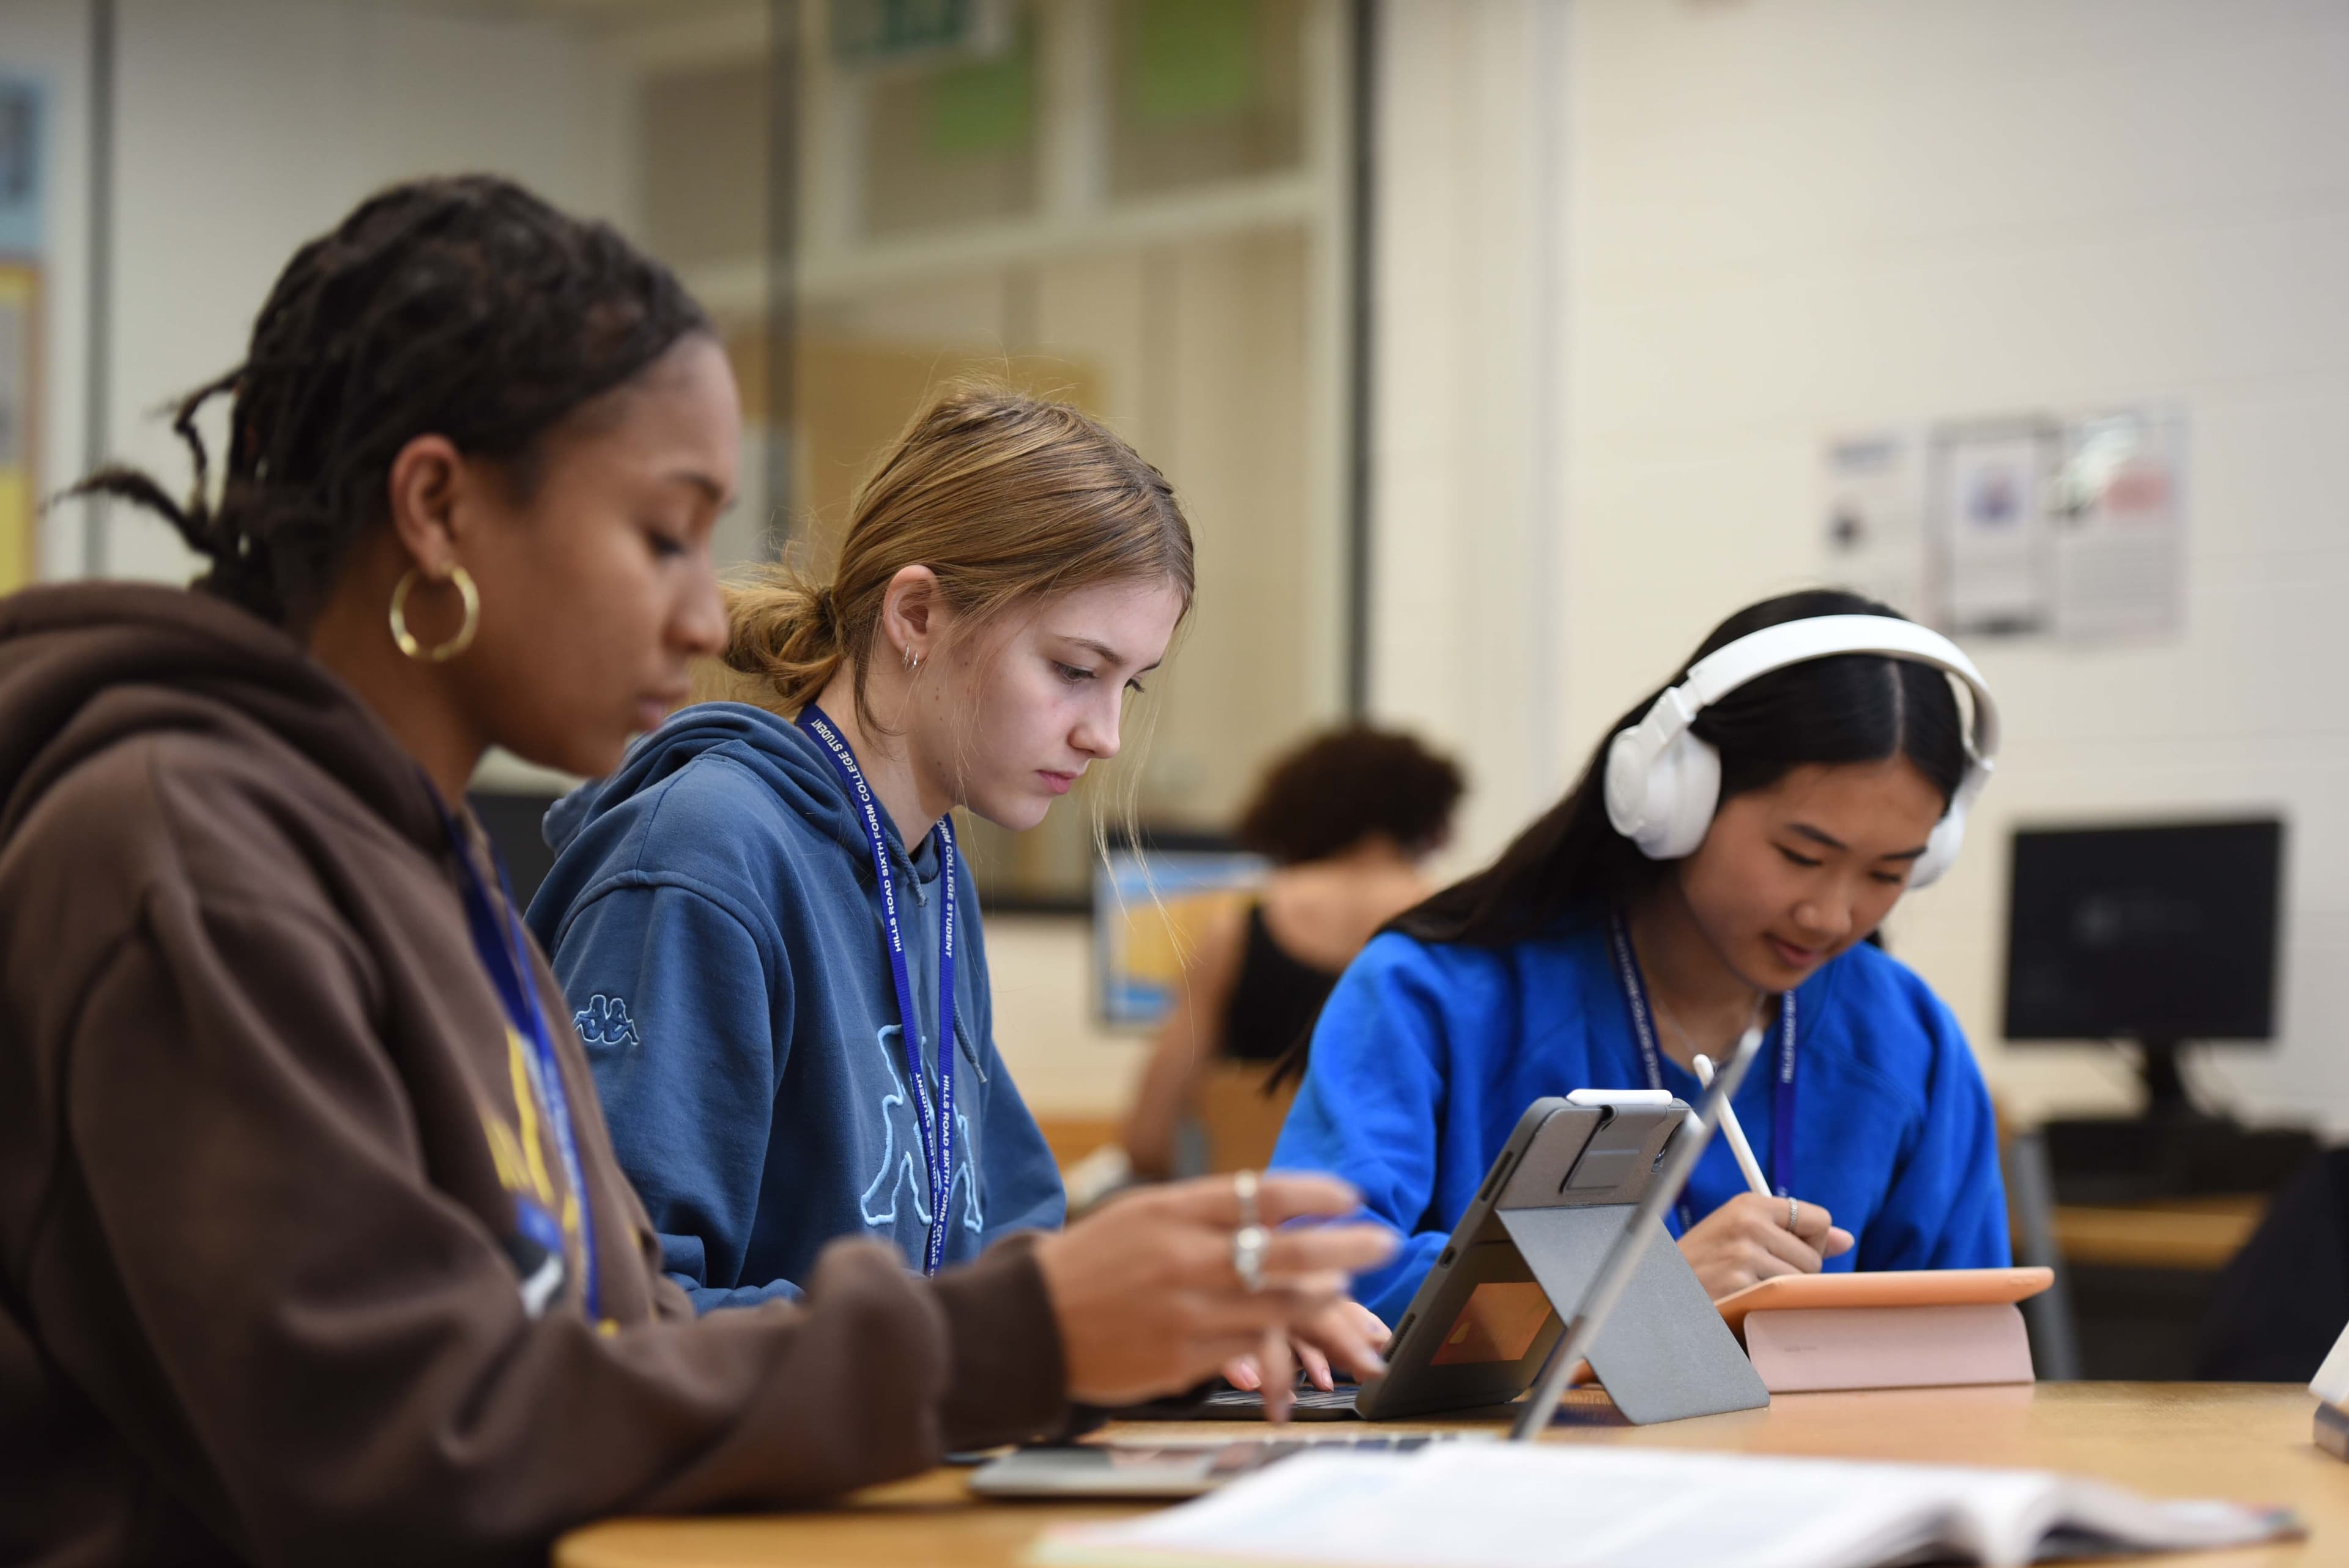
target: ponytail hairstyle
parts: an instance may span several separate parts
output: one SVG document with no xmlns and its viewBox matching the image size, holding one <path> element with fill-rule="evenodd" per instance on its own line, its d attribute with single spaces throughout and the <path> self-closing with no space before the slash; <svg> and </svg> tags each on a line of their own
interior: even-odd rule
<svg viewBox="0 0 2349 1568">
<path fill-rule="evenodd" d="M 1788 665 L 1754 679 L 1699 712 L 1691 732 L 1717 749 L 1722 758 L 1720 800 L 1772 786 L 1797 766 L 1909 759 L 1950 804 L 1967 767 L 1961 713 L 1947 676 L 1930 666 L 1876 654 L 1850 652 Z M 1612 826 L 1603 796 L 1607 758 L 1614 735 L 1643 717 L 1661 688 L 1610 726 L 1568 795 L 1524 831 L 1490 867 L 1436 894 L 1391 922 L 1388 928 L 1424 942 L 1503 947 L 1553 929 L 1562 920 L 1631 905 L 1670 873 L 1670 863 L 1651 860 Z M 1883 604 L 1841 590 L 1808 590 L 1765 600 L 1733 615 L 1710 634 L 1668 684 L 1677 683 L 1699 659 L 1752 632 L 1795 620 L 1841 615 L 1899 616 Z"/>
<path fill-rule="evenodd" d="M 722 660 L 756 701 L 789 715 L 812 702 L 844 665 L 853 671 L 859 722 L 877 729 L 866 695 L 870 662 L 889 584 L 907 566 L 930 567 L 944 602 L 970 627 L 981 626 L 1013 607 L 1086 587 L 1111 582 L 1165 581 L 1176 587 L 1187 614 L 1195 582 L 1192 533 L 1165 478 L 1114 433 L 1072 406 L 1004 390 L 965 389 L 949 391 L 916 416 L 857 492 L 829 581 L 780 562 L 757 566 L 727 585 L 730 635 Z"/>
<path fill-rule="evenodd" d="M 466 455 L 499 461 L 524 501 L 535 484 L 539 438 L 584 404 L 632 379 L 686 336 L 711 331 L 708 319 L 672 274 L 605 224 L 571 218 L 510 181 L 479 175 L 412 181 L 380 192 L 292 257 L 258 315 L 244 362 L 181 400 L 172 424 L 193 455 L 194 486 L 183 504 L 139 470 L 107 466 L 65 493 L 113 495 L 161 514 L 210 566 L 194 586 L 289 629 L 305 625 L 327 597 L 355 539 L 388 517 L 390 463 L 406 443 L 425 433 L 443 435 Z M 200 409 L 222 393 L 232 395 L 225 479 L 216 505 L 208 498 L 208 452 L 194 423 Z"/>
</svg>

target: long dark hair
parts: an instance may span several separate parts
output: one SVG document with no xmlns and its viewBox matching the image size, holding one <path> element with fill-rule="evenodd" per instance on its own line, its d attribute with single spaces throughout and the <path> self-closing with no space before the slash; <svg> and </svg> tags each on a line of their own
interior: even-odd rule
<svg viewBox="0 0 2349 1568">
<path fill-rule="evenodd" d="M 1963 780 L 1967 764 L 1962 716 L 1947 676 L 1929 665 L 1872 654 L 1844 654 L 1787 666 L 1750 680 L 1700 713 L 1691 730 L 1721 753 L 1721 799 L 1771 786 L 1795 767 L 1908 758 L 1942 795 L 1945 808 Z M 1661 687 L 1609 728 L 1578 781 L 1562 801 L 1524 830 L 1491 866 L 1430 897 L 1385 928 L 1427 942 L 1502 947 L 1553 929 L 1564 920 L 1630 905 L 1669 874 L 1670 863 L 1650 860 L 1609 822 L 1603 793 L 1607 754 L 1615 733 L 1639 722 L 1661 691 Z M 1698 660 L 1744 636 L 1785 622 L 1836 615 L 1898 616 L 1890 607 L 1845 590 L 1806 590 L 1764 600 L 1738 612 L 1716 627 L 1667 684 L 1677 683 Z"/>
<path fill-rule="evenodd" d="M 184 504 L 137 469 L 106 467 L 67 493 L 116 495 L 161 514 L 210 566 L 195 586 L 283 627 L 315 615 L 356 537 L 387 514 L 389 465 L 404 444 L 421 434 L 440 433 L 467 454 L 499 461 L 526 500 L 539 438 L 577 408 L 633 379 L 686 335 L 710 330 L 707 317 L 672 274 L 604 224 L 571 218 L 510 181 L 481 175 L 413 181 L 380 192 L 291 258 L 256 318 L 245 362 L 182 398 L 172 424 L 193 455 L 194 486 Z M 207 452 L 194 424 L 199 410 L 221 393 L 233 393 L 224 485 L 216 506 L 207 496 Z"/>
</svg>

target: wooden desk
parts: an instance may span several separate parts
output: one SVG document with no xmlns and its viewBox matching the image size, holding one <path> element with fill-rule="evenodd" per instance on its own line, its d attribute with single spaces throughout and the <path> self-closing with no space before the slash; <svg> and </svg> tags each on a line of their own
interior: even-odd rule
<svg viewBox="0 0 2349 1568">
<path fill-rule="evenodd" d="M 2268 1201 L 2261 1196 L 2240 1195 L 2194 1199 L 2176 1199 L 2141 1205 L 2102 1207 L 2059 1205 L 2053 1214 L 2057 1246 L 2067 1263 L 2093 1266 L 2168 1269 L 2214 1272 L 2223 1268 L 2248 1241 L 2262 1217 Z"/>
<path fill-rule="evenodd" d="M 2349 1559 L 2349 1469 L 2311 1443 L 2312 1398 L 2296 1385 L 2053 1384 L 2031 1386 L 1779 1396 L 1769 1408 L 1639 1428 L 1613 1423 L 1611 1412 L 1585 1405 L 1553 1430 L 1548 1440 L 2053 1469 L 2109 1480 L 2155 1495 L 2218 1497 L 2295 1506 L 2312 1530 L 2306 1541 L 2189 1559 L 2194 1568 L 2278 1568 Z M 723 1568 L 730 1564 L 788 1563 L 796 1568 L 894 1568 L 902 1564 L 1013 1565 L 1047 1525 L 1131 1516 L 1149 1504 L 992 1504 L 969 1499 L 961 1471 L 946 1470 L 866 1490 L 834 1510 L 729 1519 L 614 1521 L 569 1534 L 556 1547 L 557 1568 Z M 1249 1428 L 1228 1424 L 1152 1424 L 1112 1428 L 1113 1436 L 1243 1436 Z M 1424 1430 L 1445 1422 L 1398 1423 Z"/>
<path fill-rule="evenodd" d="M 1114 1118 L 1040 1115 L 1036 1117 L 1038 1127 L 1059 1168 L 1065 1174 L 1070 1168 L 1101 1147 L 1119 1142 L 1123 1125 Z"/>
</svg>

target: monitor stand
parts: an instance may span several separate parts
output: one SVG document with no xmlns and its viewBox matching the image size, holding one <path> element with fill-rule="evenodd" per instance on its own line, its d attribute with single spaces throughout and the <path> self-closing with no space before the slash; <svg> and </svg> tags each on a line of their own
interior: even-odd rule
<svg viewBox="0 0 2349 1568">
<path fill-rule="evenodd" d="M 2148 1039 L 2139 1042 L 2138 1073 L 2147 1097 L 2140 1120 L 2169 1125 L 2184 1122 L 2211 1122 L 2222 1119 L 2194 1106 L 2185 1085 L 2181 1065 L 2186 1042 L 2174 1039 Z"/>
<path fill-rule="evenodd" d="M 2273 1192 L 2292 1177 L 2320 1147 L 2312 1132 L 2300 1127 L 2251 1127 L 2193 1105 L 2179 1066 L 2186 1043 L 2173 1038 L 2141 1041 L 2137 1070 L 2145 1091 L 2144 1107 L 2137 1116 L 2052 1120 L 2042 1128 L 2057 1201 L 2087 1205 L 2143 1203 L 2166 1199 Z"/>
</svg>

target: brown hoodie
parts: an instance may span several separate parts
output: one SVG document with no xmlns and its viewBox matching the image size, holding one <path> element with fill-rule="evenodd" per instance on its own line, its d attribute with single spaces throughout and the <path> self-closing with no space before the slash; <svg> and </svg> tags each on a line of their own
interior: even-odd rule
<svg viewBox="0 0 2349 1568">
<path fill-rule="evenodd" d="M 1061 1418 L 1063 1368 L 1040 1276 L 1026 1249 L 1009 1244 L 961 1272 L 921 1282 L 879 1244 L 844 1241 L 823 1254 L 807 1301 L 693 1318 L 616 1162 L 562 994 L 533 947 L 530 955 L 571 1098 L 597 1247 L 600 1326 L 572 1288 L 536 1315 L 526 1300 L 514 1192 L 565 1198 L 559 1155 L 520 1070 L 498 995 L 471 943 L 447 834 L 422 774 L 350 691 L 280 632 L 233 607 L 181 589 L 102 585 L 36 589 L 0 602 L 0 1561 L 46 1563 L 541 1561 L 554 1533 L 596 1515 L 802 1501 L 929 1466 L 943 1449 L 1036 1433 Z"/>
</svg>

